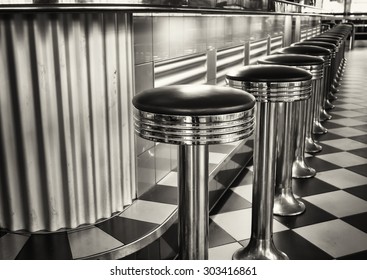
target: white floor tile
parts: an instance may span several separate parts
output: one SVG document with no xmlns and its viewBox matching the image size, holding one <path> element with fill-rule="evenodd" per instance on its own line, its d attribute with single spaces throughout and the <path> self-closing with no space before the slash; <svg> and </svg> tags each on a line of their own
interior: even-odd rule
<svg viewBox="0 0 367 280">
<path fill-rule="evenodd" d="M 211 216 L 212 220 L 234 238 L 239 241 L 250 238 L 251 234 L 251 218 L 252 208 L 246 209 L 224 213 L 219 214 Z M 277 221 L 273 219 L 273 232 L 278 232 L 283 231 L 289 229 Z"/>
<path fill-rule="evenodd" d="M 227 154 L 211 152 L 209 154 L 209 163 L 215 164 L 219 164 L 220 163 L 226 158 L 227 158 L 228 155 Z"/>
<path fill-rule="evenodd" d="M 321 141 L 321 143 L 346 151 L 351 150 L 363 148 L 366 148 L 367 146 L 367 145 L 357 141 L 350 139 L 335 139 L 333 140 Z"/>
<path fill-rule="evenodd" d="M 252 184 L 248 184 L 246 185 L 239 186 L 237 187 L 231 188 L 232 191 L 244 198 L 251 203 L 252 203 L 252 196 L 253 188 Z"/>
<path fill-rule="evenodd" d="M 332 214 L 337 217 L 344 217 L 365 212 L 367 212 L 367 201 L 359 198 L 344 191 L 340 190 L 340 191 L 329 192 L 311 196 L 304 197 L 305 200 Z"/>
<path fill-rule="evenodd" d="M 123 243 L 114 238 L 102 230 L 96 227 L 93 227 L 88 229 L 83 230 L 69 233 L 68 236 L 70 246 L 73 258 L 75 259 L 89 256 L 114 249 L 118 247 L 123 246 Z"/>
<path fill-rule="evenodd" d="M 345 110 L 350 110 L 364 108 L 364 107 L 359 105 L 353 104 L 341 104 L 343 105 L 338 105 L 338 108 L 347 109 Z"/>
<path fill-rule="evenodd" d="M 308 226 L 295 229 L 294 231 L 299 234 L 303 237 L 335 258 L 365 250 L 367 249 L 367 234 L 359 230 L 340 220 L 333 220 L 331 221 L 325 222 Z"/>
<path fill-rule="evenodd" d="M 177 172 L 171 171 L 170 173 L 166 175 L 163 179 L 158 182 L 158 184 L 163 185 L 171 186 L 176 187 L 178 186 L 178 176 Z"/>
<path fill-rule="evenodd" d="M 6 234 L 0 238 L 0 260 L 14 260 L 24 245 L 28 240 L 29 237 L 27 236 L 22 235 L 18 234 Z"/>
<path fill-rule="evenodd" d="M 209 260 L 232 260 L 232 256 L 234 252 L 242 247 L 239 243 L 235 242 L 236 243 L 232 243 L 216 247 L 210 248 L 209 251 Z"/>
<path fill-rule="evenodd" d="M 321 155 L 316 156 L 320 159 L 324 160 L 342 167 L 346 167 L 365 164 L 367 163 L 367 158 L 365 158 L 346 152 L 338 152 L 340 153 L 336 153 Z"/>
<path fill-rule="evenodd" d="M 342 128 L 337 128 L 329 129 L 330 134 L 331 133 L 345 137 L 351 137 L 365 135 L 366 133 L 366 132 L 356 129 L 352 127 L 340 127 Z"/>
<path fill-rule="evenodd" d="M 334 169 L 336 170 L 331 170 L 317 173 L 316 178 L 328 183 L 341 189 L 351 187 L 367 184 L 367 178 L 354 172 L 350 171 L 346 169 Z"/>
<path fill-rule="evenodd" d="M 133 204 L 126 209 L 120 216 L 123 217 L 152 223 L 161 224 L 168 218 L 177 207 L 176 205 L 167 204 L 155 202 L 140 200 L 136 200 Z"/>
</svg>

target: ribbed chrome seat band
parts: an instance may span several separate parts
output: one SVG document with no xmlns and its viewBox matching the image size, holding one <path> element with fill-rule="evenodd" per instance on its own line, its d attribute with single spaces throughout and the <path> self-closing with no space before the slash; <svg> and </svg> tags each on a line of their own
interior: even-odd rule
<svg viewBox="0 0 367 280">
<path fill-rule="evenodd" d="M 293 102 L 299 100 L 305 100 L 311 97 L 311 80 L 312 79 L 304 81 L 296 82 L 283 82 L 279 83 L 271 82 L 246 82 L 230 80 L 228 82 L 231 87 L 244 90 L 251 94 L 255 97 L 257 101 L 264 102 Z"/>
<path fill-rule="evenodd" d="M 233 142 L 246 138 L 252 134 L 254 129 L 254 107 L 252 109 L 238 113 L 219 115 L 196 116 L 163 115 L 140 111 L 134 108 L 135 130 L 136 134 L 143 138 L 154 141 L 175 144 L 183 144 L 187 145 L 198 144 L 216 144 Z"/>
</svg>

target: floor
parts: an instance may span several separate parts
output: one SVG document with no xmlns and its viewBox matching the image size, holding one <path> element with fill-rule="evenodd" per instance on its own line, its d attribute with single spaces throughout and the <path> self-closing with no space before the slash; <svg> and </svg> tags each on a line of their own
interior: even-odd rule
<svg viewBox="0 0 367 280">
<path fill-rule="evenodd" d="M 365 80 L 367 69 L 367 48 L 363 48 L 354 50 L 347 54 L 347 65 L 338 97 L 333 103 L 337 107 L 330 112 L 333 118 L 323 124 L 328 130 L 327 134 L 317 137 L 323 149 L 319 154 L 307 155 L 307 163 L 318 171 L 317 175 L 310 179 L 292 179 L 293 191 L 306 204 L 306 211 L 301 215 L 294 217 L 274 217 L 274 224 L 273 234 L 275 246 L 284 252 L 293 260 L 351 259 L 367 259 L 367 100 Z M 252 166 L 248 166 L 246 170 L 236 184 L 226 193 L 225 197 L 211 214 L 209 259 L 231 259 L 233 252 L 237 249 L 248 244 L 250 233 L 252 186 Z"/>
<path fill-rule="evenodd" d="M 324 149 L 319 154 L 307 155 L 307 162 L 319 172 L 314 179 L 293 179 L 293 191 L 306 205 L 306 212 L 299 216 L 288 218 L 274 217 L 274 240 L 276 247 L 284 252 L 293 260 L 302 259 L 367 259 L 367 96 L 365 92 L 365 77 L 367 70 L 367 47 L 356 49 L 346 54 L 348 61 L 338 97 L 333 103 L 337 107 L 330 112 L 333 118 L 323 124 L 330 132 L 317 138 Z M 83 230 L 44 235 L 11 234 L 0 231 L 0 259 L 77 259 L 92 256 L 98 252 L 114 250 L 136 240 L 148 232 L 154 230 L 177 209 L 177 186 L 176 173 L 172 172 L 150 191 L 142 196 L 133 206 L 119 216 Z M 250 163 L 210 213 L 210 240 L 209 259 L 231 259 L 233 252 L 248 243 L 250 235 L 252 187 L 252 167 Z M 163 236 L 143 249 L 124 259 L 173 259 L 177 250 L 177 224 L 173 224 Z M 233 147 L 229 145 L 215 150 L 211 150 L 210 168 L 218 164 Z M 227 173 L 223 172 L 219 177 L 224 181 Z M 236 166 L 236 158 L 231 165 Z"/>
</svg>

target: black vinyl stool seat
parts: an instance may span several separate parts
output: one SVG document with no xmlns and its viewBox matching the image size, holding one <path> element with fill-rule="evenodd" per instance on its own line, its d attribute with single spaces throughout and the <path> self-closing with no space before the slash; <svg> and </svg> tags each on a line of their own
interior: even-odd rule
<svg viewBox="0 0 367 280">
<path fill-rule="evenodd" d="M 208 145 L 233 142 L 244 139 L 253 134 L 254 126 L 254 111 L 255 101 L 254 97 L 243 91 L 227 87 L 220 87 L 205 85 L 182 85 L 157 88 L 144 91 L 133 97 L 135 130 L 136 134 L 145 139 L 154 141 L 179 145 L 178 152 L 178 187 L 179 191 L 178 218 L 179 231 L 178 235 L 179 245 L 179 259 L 207 259 L 209 244 L 208 234 L 209 230 L 209 198 L 208 179 L 209 175 L 208 168 Z"/>
<path fill-rule="evenodd" d="M 289 147 L 283 146 L 284 141 L 278 141 L 278 151 L 285 150 L 284 155 L 287 151 L 291 151 L 286 159 L 282 158 L 278 158 L 277 177 L 275 188 L 274 210 L 274 214 L 278 215 L 287 216 L 301 214 L 305 208 L 304 204 L 299 200 L 294 197 L 292 189 L 292 178 L 308 178 L 316 176 L 316 170 L 308 165 L 305 160 L 305 144 L 311 142 L 317 146 L 312 136 L 312 125 L 314 108 L 315 92 L 312 92 L 311 101 L 309 100 L 294 103 L 292 115 L 293 121 L 291 124 L 295 128 L 283 128 L 285 121 L 280 123 L 279 131 L 289 129 L 289 133 L 294 134 L 290 137 L 296 140 L 289 143 Z M 280 54 L 276 55 L 271 55 L 259 60 L 257 64 L 266 65 L 283 65 L 292 66 L 309 71 L 312 75 L 312 84 L 314 85 L 316 80 L 322 79 L 324 70 L 324 59 L 317 57 L 308 55 L 288 54 Z"/>
<path fill-rule="evenodd" d="M 324 60 L 324 77 L 328 77 L 330 74 L 330 69 L 332 58 L 331 53 L 328 49 L 316 46 L 299 45 L 283 48 L 276 52 L 279 54 L 300 54 L 307 55 L 316 56 Z M 321 81 L 317 81 L 315 91 L 317 91 L 316 96 L 320 96 L 320 98 L 317 98 L 316 103 L 318 106 L 314 114 L 313 129 L 313 134 L 323 134 L 327 133 L 327 129 L 321 124 L 321 115 L 328 92 L 326 87 L 327 79 L 322 79 Z"/>
<path fill-rule="evenodd" d="M 291 104 L 297 101 L 309 99 L 311 95 L 311 82 L 312 76 L 308 71 L 294 67 L 277 65 L 256 65 L 254 66 L 248 66 L 230 71 L 226 76 L 229 86 L 241 89 L 254 95 L 257 101 L 256 118 L 256 127 L 254 145 L 254 154 L 253 159 L 254 163 L 253 182 L 252 217 L 251 238 L 247 247 L 234 252 L 233 259 L 289 259 L 286 255 L 275 247 L 272 236 L 272 229 L 274 198 L 276 176 L 277 156 L 286 156 L 277 154 L 277 139 L 284 136 L 277 128 L 280 121 L 280 115 L 284 113 L 284 120 L 288 121 L 282 125 L 290 128 L 290 124 Z M 292 142 L 291 135 L 284 133 L 287 143 Z"/>
</svg>

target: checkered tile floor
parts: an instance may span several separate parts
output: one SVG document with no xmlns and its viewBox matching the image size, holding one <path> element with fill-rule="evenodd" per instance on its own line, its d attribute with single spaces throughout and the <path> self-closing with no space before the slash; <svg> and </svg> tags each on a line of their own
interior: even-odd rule
<svg viewBox="0 0 367 280">
<path fill-rule="evenodd" d="M 367 49 L 357 49 L 347 54 L 348 63 L 337 100 L 333 102 L 337 107 L 329 113 L 334 117 L 323 124 L 328 130 L 327 134 L 316 137 L 324 148 L 320 153 L 307 156 L 307 163 L 318 171 L 316 178 L 306 179 L 293 179 L 293 191 L 306 204 L 306 212 L 296 217 L 274 217 L 274 244 L 292 259 L 367 259 L 367 101 L 365 76 L 367 71 Z M 252 168 L 250 165 L 237 182 L 226 194 L 224 198 L 211 213 L 210 236 L 210 248 L 209 255 L 210 259 L 230 259 L 235 250 L 247 245 L 249 241 L 251 225 Z"/>
</svg>

